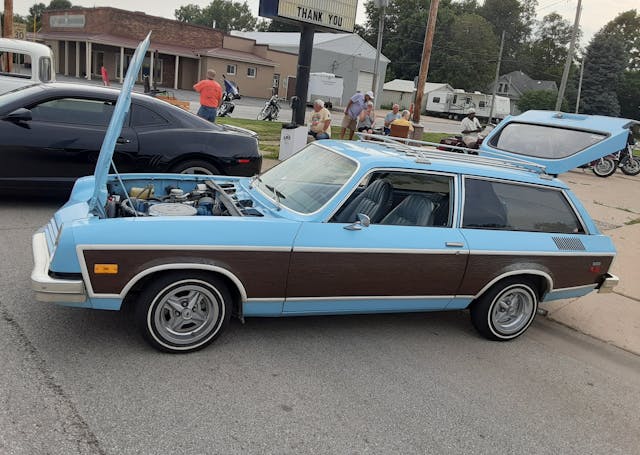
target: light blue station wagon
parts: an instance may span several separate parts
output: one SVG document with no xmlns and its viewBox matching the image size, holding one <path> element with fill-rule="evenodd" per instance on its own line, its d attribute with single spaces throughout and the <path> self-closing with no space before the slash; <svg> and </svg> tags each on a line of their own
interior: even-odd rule
<svg viewBox="0 0 640 455">
<path fill-rule="evenodd" d="M 252 178 L 144 174 L 108 175 L 113 145 L 127 109 L 130 86 L 124 85 L 94 176 L 78 180 L 68 201 L 33 238 L 35 264 L 31 279 L 38 300 L 91 309 L 119 310 L 125 305 L 133 305 L 136 321 L 146 340 L 157 349 L 170 352 L 188 352 L 202 348 L 219 336 L 231 318 L 363 313 L 410 312 L 469 309 L 473 325 L 483 336 L 495 340 L 510 340 L 524 333 L 535 317 L 539 302 L 584 295 L 594 290 L 609 291 L 618 281 L 608 272 L 616 251 L 610 238 L 601 234 L 575 195 L 562 182 L 549 176 L 541 165 L 508 158 L 476 157 L 390 141 L 317 141 L 269 171 Z"/>
</svg>

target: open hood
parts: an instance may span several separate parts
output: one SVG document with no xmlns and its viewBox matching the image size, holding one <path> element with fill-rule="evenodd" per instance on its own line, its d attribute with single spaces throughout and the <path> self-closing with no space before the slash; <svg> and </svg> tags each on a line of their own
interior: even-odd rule
<svg viewBox="0 0 640 455">
<path fill-rule="evenodd" d="M 121 133 L 124 120 L 130 108 L 131 100 L 131 93 L 150 43 L 151 31 L 147 36 L 138 46 L 131 60 L 107 130 L 104 138 L 96 165 L 94 175 L 95 185 L 93 194 L 89 202 L 89 209 L 91 213 L 101 217 L 105 217 L 105 207 L 108 194 L 106 184 L 114 153 L 116 142 Z"/>
<path fill-rule="evenodd" d="M 631 127 L 635 122 L 634 120 L 602 116 L 562 113 L 551 111 L 528 111 L 522 114 L 505 118 L 486 138 L 480 148 L 480 154 L 507 156 L 543 165 L 548 174 L 561 174 L 582 165 L 619 151 L 626 147 Z"/>
</svg>

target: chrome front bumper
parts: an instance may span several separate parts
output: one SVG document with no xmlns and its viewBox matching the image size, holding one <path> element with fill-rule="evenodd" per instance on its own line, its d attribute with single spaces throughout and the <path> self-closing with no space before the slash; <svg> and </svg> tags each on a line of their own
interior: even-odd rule
<svg viewBox="0 0 640 455">
<path fill-rule="evenodd" d="M 619 284 L 619 278 L 615 275 L 607 273 L 597 289 L 599 293 L 611 293 L 615 287 Z"/>
<path fill-rule="evenodd" d="M 48 273 L 50 260 L 48 246 L 44 232 L 37 232 L 32 239 L 32 245 L 34 261 L 34 267 L 31 274 L 32 289 L 36 292 L 36 300 L 43 302 L 80 303 L 87 301 L 87 297 L 83 281 L 81 280 L 68 280 L 51 278 Z"/>
</svg>

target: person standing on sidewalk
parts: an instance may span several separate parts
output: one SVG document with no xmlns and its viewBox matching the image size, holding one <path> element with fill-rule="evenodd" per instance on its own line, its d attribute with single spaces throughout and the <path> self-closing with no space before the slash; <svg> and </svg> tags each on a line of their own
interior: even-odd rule
<svg viewBox="0 0 640 455">
<path fill-rule="evenodd" d="M 207 71 L 207 75 L 206 79 L 200 81 L 193 86 L 194 90 L 200 93 L 200 107 L 197 113 L 198 116 L 215 123 L 217 114 L 217 110 L 221 102 L 222 96 L 222 89 L 219 83 L 214 80 L 216 75 L 215 70 L 209 69 Z"/>
<path fill-rule="evenodd" d="M 364 94 L 357 92 L 350 100 L 345 110 L 345 114 L 341 126 L 340 139 L 344 139 L 345 134 L 347 129 L 349 129 L 349 139 L 353 139 L 354 134 L 356 130 L 358 118 L 361 112 L 365 109 L 367 102 L 374 100 L 374 95 L 372 91 L 369 91 Z"/>
</svg>

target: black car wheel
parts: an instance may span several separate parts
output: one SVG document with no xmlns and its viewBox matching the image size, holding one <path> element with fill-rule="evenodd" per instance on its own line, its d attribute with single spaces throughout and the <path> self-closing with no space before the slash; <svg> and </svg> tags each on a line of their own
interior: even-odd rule
<svg viewBox="0 0 640 455">
<path fill-rule="evenodd" d="M 186 353 L 201 349 L 215 340 L 229 323 L 231 312 L 231 296 L 223 282 L 214 276 L 203 272 L 189 271 L 169 273 L 151 281 L 139 296 L 135 317 L 138 327 L 146 341 L 155 348 L 161 351 L 173 353 Z"/>
<path fill-rule="evenodd" d="M 171 171 L 174 173 L 188 174 L 205 175 L 219 175 L 220 171 L 212 164 L 206 161 L 200 160 L 190 160 L 178 164 L 173 167 Z"/>
<path fill-rule="evenodd" d="M 470 308 L 471 321 L 478 332 L 488 339 L 498 341 L 505 341 L 513 339 L 524 333 L 532 322 L 536 314 L 538 306 L 538 295 L 536 291 L 536 286 L 531 280 L 524 277 L 514 277 L 505 279 L 496 284 L 474 302 Z"/>
</svg>

